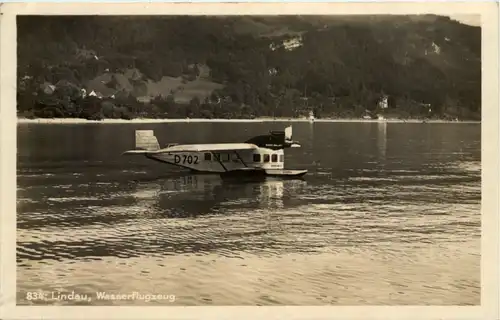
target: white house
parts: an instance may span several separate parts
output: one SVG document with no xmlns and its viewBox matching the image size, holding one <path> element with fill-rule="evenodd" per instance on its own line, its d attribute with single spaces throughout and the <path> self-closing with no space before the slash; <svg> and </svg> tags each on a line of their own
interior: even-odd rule
<svg viewBox="0 0 500 320">
<path fill-rule="evenodd" d="M 297 36 L 292 38 L 284 40 L 279 44 L 277 44 L 273 43 L 269 45 L 270 49 L 273 51 L 284 46 L 285 50 L 290 51 L 295 49 L 299 47 L 303 44 L 301 36 Z"/>
<path fill-rule="evenodd" d="M 383 109 L 387 109 L 388 107 L 388 97 L 389 96 L 385 95 L 379 100 L 378 104 L 379 108 Z"/>
<path fill-rule="evenodd" d="M 298 36 L 300 37 L 297 37 L 283 41 L 283 45 L 286 50 L 290 50 L 289 51 L 299 47 L 302 46 L 302 37 Z"/>
<path fill-rule="evenodd" d="M 53 94 L 56 88 L 56 86 L 50 83 L 46 82 L 40 86 L 40 87 L 45 94 L 49 95 Z"/>
<path fill-rule="evenodd" d="M 434 48 L 434 53 L 439 54 L 440 54 L 441 49 L 438 45 L 433 42 L 432 44 L 433 50 Z"/>
</svg>

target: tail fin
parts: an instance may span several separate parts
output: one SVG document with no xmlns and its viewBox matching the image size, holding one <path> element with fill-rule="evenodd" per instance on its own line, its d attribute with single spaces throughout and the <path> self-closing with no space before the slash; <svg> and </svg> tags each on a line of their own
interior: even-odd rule
<svg viewBox="0 0 500 320">
<path fill-rule="evenodd" d="M 149 151 L 155 151 L 160 149 L 160 146 L 158 141 L 154 134 L 153 130 L 136 130 L 135 133 L 135 145 L 136 149 L 141 149 Z"/>
</svg>

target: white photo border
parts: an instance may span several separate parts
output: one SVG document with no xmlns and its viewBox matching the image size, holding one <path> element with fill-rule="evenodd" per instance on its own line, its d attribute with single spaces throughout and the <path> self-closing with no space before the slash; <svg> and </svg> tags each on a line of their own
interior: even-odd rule
<svg viewBox="0 0 500 320">
<path fill-rule="evenodd" d="M 167 318 L 184 319 L 200 318 L 207 319 L 296 319 L 303 318 L 328 319 L 333 317 L 339 319 L 494 319 L 499 318 L 499 201 L 499 131 L 498 6 L 497 2 L 386 2 L 285 3 L 253 3 L 249 2 L 235 3 L 157 3 L 153 2 L 145 3 L 8 3 L 0 4 L 0 66 L 1 70 L 0 93 L 0 231 L 0 319 L 163 319 Z M 16 306 L 16 137 L 17 129 L 16 106 L 16 15 L 96 15 L 148 15 L 177 14 L 200 15 L 228 15 L 251 14 L 268 15 L 297 14 L 307 15 L 344 14 L 401 14 L 479 15 L 481 19 L 482 37 L 482 119 L 481 123 L 482 151 L 482 198 L 481 203 L 482 225 L 481 254 L 481 305 L 466 307 L 372 306 L 291 307 L 287 306 L 265 307 L 231 307 L 215 306 L 185 307 L 104 307 L 92 306 L 86 307 Z"/>
</svg>

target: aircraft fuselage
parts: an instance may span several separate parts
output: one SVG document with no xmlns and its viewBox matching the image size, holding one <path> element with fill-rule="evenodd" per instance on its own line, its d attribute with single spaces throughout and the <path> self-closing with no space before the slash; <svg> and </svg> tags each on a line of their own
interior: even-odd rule
<svg viewBox="0 0 500 320">
<path fill-rule="evenodd" d="M 278 150 L 274 150 L 266 148 L 258 148 L 254 150 L 241 150 L 213 152 L 192 152 L 188 151 L 182 152 L 166 152 L 146 154 L 146 158 L 189 169 L 195 171 L 219 173 L 238 169 L 247 168 L 276 169 L 284 169 L 284 154 L 283 149 Z"/>
</svg>

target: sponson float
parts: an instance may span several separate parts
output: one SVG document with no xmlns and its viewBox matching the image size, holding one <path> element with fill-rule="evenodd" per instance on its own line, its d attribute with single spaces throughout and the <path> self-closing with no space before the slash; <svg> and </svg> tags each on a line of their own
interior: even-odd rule
<svg viewBox="0 0 500 320">
<path fill-rule="evenodd" d="M 123 155 L 143 155 L 149 159 L 189 169 L 195 172 L 212 173 L 219 173 L 222 178 L 244 178 L 249 177 L 256 178 L 263 177 L 298 178 L 306 174 L 308 170 L 285 170 L 284 165 L 284 149 L 289 148 L 301 147 L 300 143 L 292 140 L 292 127 L 288 126 L 284 131 L 272 131 L 268 134 L 254 137 L 242 143 L 194 144 L 170 144 L 165 148 L 161 148 L 152 130 L 135 130 L 135 137 L 136 150 L 125 151 Z"/>
</svg>

